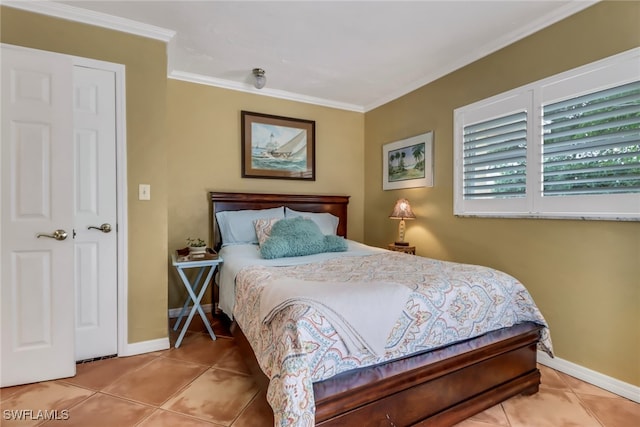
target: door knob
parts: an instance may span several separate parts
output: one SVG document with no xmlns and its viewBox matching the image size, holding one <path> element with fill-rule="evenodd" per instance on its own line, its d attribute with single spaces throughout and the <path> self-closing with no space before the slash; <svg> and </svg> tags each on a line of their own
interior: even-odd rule
<svg viewBox="0 0 640 427">
<path fill-rule="evenodd" d="M 36 236 L 38 238 L 43 237 L 52 238 L 58 240 L 64 240 L 67 238 L 67 234 L 68 235 L 66 231 L 62 229 L 58 229 L 53 232 L 53 234 L 38 233 Z"/>
<path fill-rule="evenodd" d="M 89 226 L 88 229 L 94 229 L 102 231 L 104 233 L 109 233 L 112 229 L 111 225 L 107 223 L 103 223 L 100 227 L 93 226 Z"/>
</svg>

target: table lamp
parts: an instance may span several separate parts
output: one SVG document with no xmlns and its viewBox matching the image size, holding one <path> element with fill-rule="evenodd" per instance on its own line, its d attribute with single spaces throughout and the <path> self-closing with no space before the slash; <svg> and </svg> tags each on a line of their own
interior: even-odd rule
<svg viewBox="0 0 640 427">
<path fill-rule="evenodd" d="M 389 217 L 391 219 L 400 219 L 399 228 L 399 239 L 395 241 L 395 245 L 402 246 L 407 246 L 410 244 L 404 241 L 405 227 L 404 219 L 415 219 L 415 215 L 412 211 L 409 202 L 405 199 L 399 199 L 396 203 L 394 208 L 392 212 Z"/>
</svg>

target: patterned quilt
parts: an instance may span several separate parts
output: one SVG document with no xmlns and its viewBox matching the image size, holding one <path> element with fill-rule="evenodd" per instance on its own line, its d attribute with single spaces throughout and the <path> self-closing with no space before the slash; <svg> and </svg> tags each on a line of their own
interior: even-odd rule
<svg viewBox="0 0 640 427">
<path fill-rule="evenodd" d="M 315 409 L 312 383 L 326 379 L 344 371 L 377 364 L 414 353 L 437 348 L 455 342 L 475 337 L 490 331 L 529 321 L 548 326 L 526 289 L 520 282 L 505 273 L 486 267 L 441 261 L 394 252 L 385 252 L 366 256 L 347 256 L 316 263 L 280 267 L 256 266 L 243 268 L 236 277 L 236 298 L 234 316 L 251 344 L 262 369 L 270 379 L 267 398 L 274 411 L 275 426 L 299 427 L 314 426 Z M 275 315 L 268 324 L 262 323 L 259 318 L 260 297 L 266 283 L 281 278 L 294 278 L 313 281 L 344 282 L 387 281 L 401 283 L 411 289 L 406 305 L 387 339 L 386 353 L 376 356 L 368 352 L 350 353 L 332 326 L 321 313 L 305 305 L 289 306 Z M 539 347 L 551 355 L 552 347 L 548 328 L 544 327 Z"/>
</svg>

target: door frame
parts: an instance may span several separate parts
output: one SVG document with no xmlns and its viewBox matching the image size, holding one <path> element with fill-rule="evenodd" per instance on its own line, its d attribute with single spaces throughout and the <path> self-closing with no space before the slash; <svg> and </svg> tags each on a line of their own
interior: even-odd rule
<svg viewBox="0 0 640 427">
<path fill-rule="evenodd" d="M 71 58 L 73 66 L 77 66 L 101 69 L 114 72 L 115 82 L 116 134 L 116 193 L 117 215 L 116 229 L 117 249 L 117 345 L 118 356 L 128 356 L 141 353 L 140 349 L 132 347 L 128 342 L 128 262 L 127 181 L 127 151 L 126 128 L 126 102 L 125 65 L 55 52 L 4 43 L 0 43 L 4 47 L 19 50 L 59 55 Z"/>
</svg>

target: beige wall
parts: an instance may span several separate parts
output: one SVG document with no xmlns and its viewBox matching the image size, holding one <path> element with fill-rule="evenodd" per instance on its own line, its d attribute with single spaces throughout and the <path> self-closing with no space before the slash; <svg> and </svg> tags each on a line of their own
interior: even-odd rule
<svg viewBox="0 0 640 427">
<path fill-rule="evenodd" d="M 125 64 L 126 68 L 127 149 L 129 244 L 128 342 L 133 343 L 167 336 L 167 309 L 181 306 L 186 295 L 177 275 L 168 263 L 168 251 L 184 246 L 186 237 L 200 236 L 209 239 L 207 191 L 238 191 L 350 195 L 348 232 L 351 239 L 363 240 L 364 176 L 364 114 L 340 110 L 166 79 L 166 46 L 161 42 L 4 7 L 0 10 L 1 25 L 0 42 Z M 316 121 L 316 181 L 306 181 L 240 178 L 240 110 L 307 119 Z M 151 184 L 151 201 L 137 201 L 139 183 Z"/>
<path fill-rule="evenodd" d="M 0 7 L 0 41 L 4 43 L 124 64 L 126 68 L 126 94 L 128 201 L 129 250 L 128 267 L 128 341 L 131 343 L 167 337 L 167 151 L 165 134 L 166 74 L 166 49 L 164 43 L 95 27 L 47 17 L 6 7 Z M 143 202 L 137 200 L 137 187 L 139 183 L 152 184 L 152 200 Z"/>
<path fill-rule="evenodd" d="M 395 239 L 398 222 L 387 218 L 396 199 L 407 197 L 419 219 L 407 223 L 407 239 L 417 246 L 418 255 L 493 266 L 514 275 L 526 285 L 549 323 L 556 353 L 558 357 L 634 385 L 640 385 L 640 231 L 639 222 L 461 218 L 453 217 L 453 110 L 458 107 L 640 45 L 640 2 L 603 2 L 398 99 L 367 113 L 365 119 L 365 243 L 382 246 Z M 435 131 L 435 187 L 382 192 L 381 185 L 382 144 L 422 133 L 429 130 Z"/>
<path fill-rule="evenodd" d="M 208 240 L 209 233 L 207 191 L 231 191 L 304 194 L 330 194 L 350 196 L 348 234 L 351 239 L 363 241 L 364 177 L 364 114 L 328 108 L 174 80 L 169 80 L 167 98 L 167 131 L 169 166 L 169 229 L 168 240 L 170 248 L 185 247 L 185 238 L 199 236 Z M 242 110 L 295 118 L 314 120 L 316 124 L 316 181 L 241 178 L 241 123 L 240 114 Z M 169 269 L 169 307 L 179 307 L 185 295 L 176 273 Z"/>
</svg>

